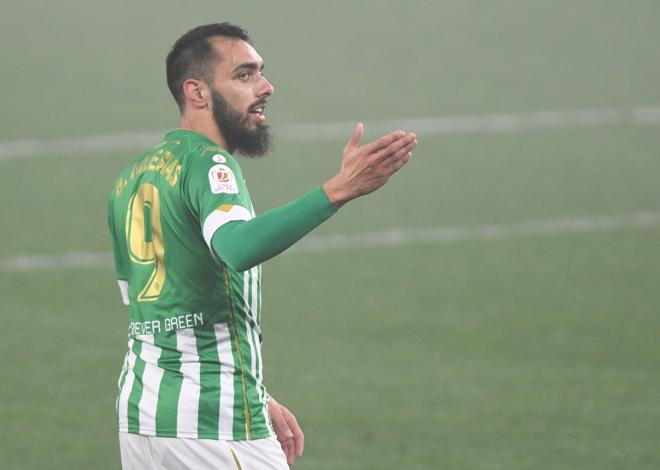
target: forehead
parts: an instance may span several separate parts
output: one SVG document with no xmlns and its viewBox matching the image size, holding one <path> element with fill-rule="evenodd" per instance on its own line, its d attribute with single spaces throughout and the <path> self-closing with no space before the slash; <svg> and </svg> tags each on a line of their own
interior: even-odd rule
<svg viewBox="0 0 660 470">
<path fill-rule="evenodd" d="M 259 69 L 263 64 L 263 59 L 251 45 L 244 41 L 236 39 L 221 37 L 217 37 L 210 40 L 213 45 L 223 59 L 217 64 L 216 72 L 221 74 L 230 73 L 241 65 L 250 64 L 256 65 Z"/>
</svg>

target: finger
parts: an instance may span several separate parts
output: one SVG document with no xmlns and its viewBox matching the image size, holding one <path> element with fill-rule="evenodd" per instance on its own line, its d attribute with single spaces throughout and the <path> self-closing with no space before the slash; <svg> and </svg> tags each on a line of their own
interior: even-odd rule
<svg viewBox="0 0 660 470">
<path fill-rule="evenodd" d="M 392 174 L 400 170 L 412 157 L 412 153 L 407 153 L 404 157 L 395 162 L 390 168 L 391 174 Z"/>
<path fill-rule="evenodd" d="M 284 408 L 283 413 L 286 421 L 293 434 L 293 441 L 295 448 L 295 454 L 297 458 L 301 458 L 304 450 L 304 434 L 295 417 L 288 409 Z"/>
<path fill-rule="evenodd" d="M 292 439 L 290 443 L 289 452 L 289 457 L 290 465 L 293 465 L 297 457 L 295 444 Z"/>
<path fill-rule="evenodd" d="M 295 460 L 295 454 L 294 445 L 291 439 L 286 444 L 285 448 L 283 449 L 289 466 L 293 465 L 293 464 Z"/>
<path fill-rule="evenodd" d="M 346 148 L 356 147 L 360 145 L 359 144 L 364 132 L 364 127 L 363 123 L 358 123 L 355 129 L 353 134 L 349 139 L 345 147 Z"/>
<path fill-rule="evenodd" d="M 288 439 L 286 440 L 280 441 L 280 445 L 284 455 L 288 462 L 290 466 L 293 460 L 293 452 L 294 454 L 293 445 L 293 441 L 292 439 Z"/>
<path fill-rule="evenodd" d="M 404 157 L 407 154 L 412 152 L 415 148 L 418 142 L 414 140 L 398 150 L 388 157 L 384 158 L 383 161 L 390 165 Z"/>
<path fill-rule="evenodd" d="M 290 428 L 282 412 L 282 406 L 276 403 L 269 403 L 269 414 L 278 440 L 284 448 L 284 443 L 289 440 L 293 438 L 293 433 Z"/>
<path fill-rule="evenodd" d="M 408 152 L 402 149 L 407 149 L 411 150 L 415 147 L 417 142 L 415 134 L 408 134 L 403 138 L 392 143 L 388 146 L 379 150 L 379 151 L 373 154 L 372 159 L 375 160 L 381 159 L 388 160 L 396 156 L 400 156 Z"/>
<path fill-rule="evenodd" d="M 293 439 L 293 437 L 294 437 L 292 432 L 286 424 L 281 424 L 276 430 L 277 439 L 283 444 Z"/>
<path fill-rule="evenodd" d="M 406 136 L 406 133 L 403 131 L 395 131 L 380 138 L 362 147 L 362 149 L 368 153 L 373 153 L 383 148 L 388 146 L 394 142 Z"/>
</svg>

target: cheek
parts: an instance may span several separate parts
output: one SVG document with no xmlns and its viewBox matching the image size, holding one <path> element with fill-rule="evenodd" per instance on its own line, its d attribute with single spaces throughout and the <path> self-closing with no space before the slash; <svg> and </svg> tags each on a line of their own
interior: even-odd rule
<svg viewBox="0 0 660 470">
<path fill-rule="evenodd" d="M 248 107 L 252 104 L 254 100 L 252 95 L 250 91 L 243 89 L 239 89 L 233 88 L 228 90 L 224 96 L 230 105 L 236 110 L 242 113 L 247 112 Z"/>
</svg>

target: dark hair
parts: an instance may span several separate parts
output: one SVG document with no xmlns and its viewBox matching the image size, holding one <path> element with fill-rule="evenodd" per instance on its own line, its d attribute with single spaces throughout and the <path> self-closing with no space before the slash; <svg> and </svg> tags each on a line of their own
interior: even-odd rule
<svg viewBox="0 0 660 470">
<path fill-rule="evenodd" d="M 218 36 L 242 40 L 251 44 L 247 31 L 239 26 L 226 22 L 199 26 L 187 32 L 176 41 L 166 59 L 166 74 L 168 87 L 182 112 L 185 104 L 185 98 L 182 87 L 185 80 L 192 78 L 210 83 L 215 65 L 222 59 L 215 50 L 209 39 Z"/>
</svg>

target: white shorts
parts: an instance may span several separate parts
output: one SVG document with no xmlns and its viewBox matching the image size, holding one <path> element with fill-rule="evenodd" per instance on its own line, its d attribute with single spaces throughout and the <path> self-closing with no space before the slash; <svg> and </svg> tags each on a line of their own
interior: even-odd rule
<svg viewBox="0 0 660 470">
<path fill-rule="evenodd" d="M 277 439 L 273 437 L 249 441 L 226 441 L 222 440 L 156 437 L 119 432 L 119 440 L 123 470 L 254 470 L 289 470 L 286 458 Z"/>
</svg>

